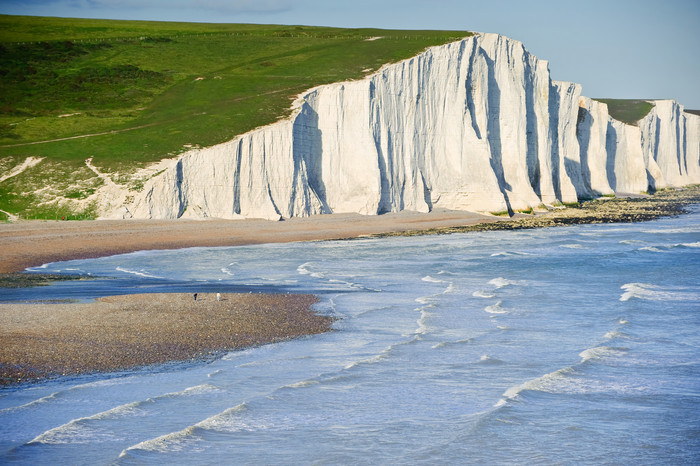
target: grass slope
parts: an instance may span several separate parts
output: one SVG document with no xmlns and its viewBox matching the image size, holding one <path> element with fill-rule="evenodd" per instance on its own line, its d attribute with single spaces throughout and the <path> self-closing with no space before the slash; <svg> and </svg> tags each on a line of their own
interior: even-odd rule
<svg viewBox="0 0 700 466">
<path fill-rule="evenodd" d="M 385 64 L 412 57 L 430 46 L 443 44 L 470 35 L 464 31 L 410 31 L 237 24 L 207 24 L 0 16 L 0 174 L 13 169 L 29 156 L 45 158 L 40 164 L 0 183 L 0 209 L 29 218 L 91 217 L 90 207 L 73 202 L 87 199 L 103 183 L 84 163 L 89 156 L 101 171 L 122 175 L 122 182 L 137 168 L 183 151 L 192 146 L 211 146 L 286 116 L 292 99 L 303 91 L 317 85 L 362 77 Z"/>
<path fill-rule="evenodd" d="M 632 125 L 636 125 L 638 121 L 645 117 L 650 112 L 654 105 L 646 100 L 618 99 L 593 99 L 606 104 L 607 104 L 610 116 L 619 121 Z"/>
</svg>

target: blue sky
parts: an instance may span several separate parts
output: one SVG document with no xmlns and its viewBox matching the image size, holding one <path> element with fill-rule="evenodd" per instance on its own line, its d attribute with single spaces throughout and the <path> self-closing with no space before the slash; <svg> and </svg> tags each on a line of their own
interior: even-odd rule
<svg viewBox="0 0 700 466">
<path fill-rule="evenodd" d="M 584 95 L 593 97 L 632 98 L 674 98 L 689 108 L 700 109 L 700 0 L 349 0 L 0 0 L 0 13 L 71 17 L 212 22 L 234 22 L 404 29 L 450 29 L 500 33 L 524 42 L 528 50 L 543 59 L 549 60 L 553 79 L 582 83 Z"/>
</svg>

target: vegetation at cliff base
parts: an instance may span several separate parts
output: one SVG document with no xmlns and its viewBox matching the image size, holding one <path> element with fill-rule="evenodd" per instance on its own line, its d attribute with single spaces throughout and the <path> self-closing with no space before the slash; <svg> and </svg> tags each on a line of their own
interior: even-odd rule
<svg viewBox="0 0 700 466">
<path fill-rule="evenodd" d="M 18 166 L 28 157 L 43 157 L 42 162 L 0 182 L 0 209 L 27 218 L 60 218 L 68 215 L 91 216 L 87 199 L 104 182 L 84 163 L 88 157 L 100 171 L 113 175 L 113 181 L 128 180 L 128 175 L 149 163 L 177 155 L 191 147 L 214 145 L 287 116 L 292 100 L 303 91 L 318 85 L 363 77 L 388 63 L 410 58 L 430 46 L 444 44 L 470 35 L 465 31 L 410 31 L 240 24 L 208 24 L 29 17 L 0 15 L 0 176 Z"/>
</svg>

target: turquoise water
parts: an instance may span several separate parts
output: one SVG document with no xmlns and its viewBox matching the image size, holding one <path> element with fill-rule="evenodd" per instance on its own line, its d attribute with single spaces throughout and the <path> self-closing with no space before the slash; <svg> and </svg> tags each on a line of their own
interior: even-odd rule
<svg viewBox="0 0 700 466">
<path fill-rule="evenodd" d="M 43 290 L 0 291 L 0 299 L 77 296 L 86 300 L 96 295 L 140 291 L 295 291 L 319 293 L 318 312 L 340 317 L 332 333 L 231 353 L 215 361 L 177 364 L 117 374 L 60 380 L 36 386 L 0 390 L 0 462 L 27 464 L 297 464 L 424 464 L 447 463 L 488 464 L 698 464 L 700 452 L 700 208 L 690 215 L 640 224 L 588 225 L 551 229 L 442 236 L 144 252 L 99 259 L 50 264 L 41 271 L 77 271 L 117 279 L 58 284 Z"/>
</svg>

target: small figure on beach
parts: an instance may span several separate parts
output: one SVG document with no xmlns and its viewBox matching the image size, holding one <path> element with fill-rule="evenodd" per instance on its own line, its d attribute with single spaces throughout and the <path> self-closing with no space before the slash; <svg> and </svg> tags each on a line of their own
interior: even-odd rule
<svg viewBox="0 0 700 466">
<path fill-rule="evenodd" d="M 219 301 L 220 301 L 221 295 L 222 294 L 218 293 L 216 295 L 216 300 Z"/>
<path fill-rule="evenodd" d="M 198 300 L 197 299 L 198 293 L 194 293 L 194 301 Z"/>
</svg>

